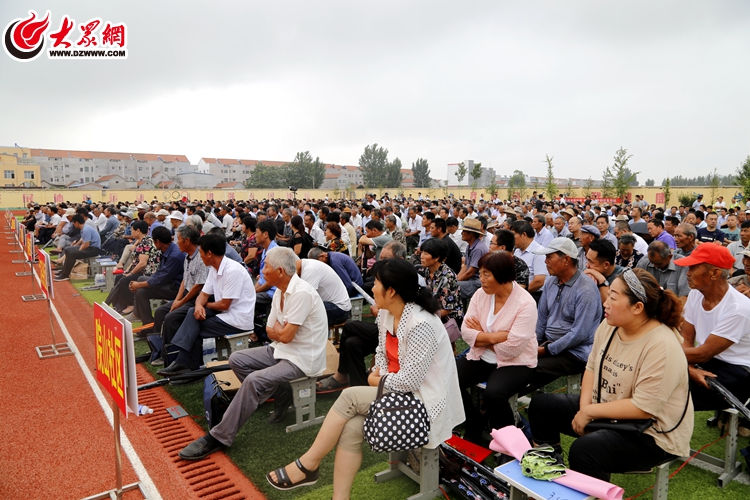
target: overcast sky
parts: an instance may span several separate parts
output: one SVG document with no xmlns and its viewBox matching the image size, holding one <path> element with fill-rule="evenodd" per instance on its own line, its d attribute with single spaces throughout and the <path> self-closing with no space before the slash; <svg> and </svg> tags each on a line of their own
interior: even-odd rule
<svg viewBox="0 0 750 500">
<path fill-rule="evenodd" d="M 728 175 L 750 154 L 750 11 L 749 1 L 469 1 L 240 1 L 174 0 L 114 2 L 1 0 L 0 28 L 34 8 L 40 15 L 51 10 L 51 27 L 56 29 L 65 13 L 81 24 L 93 18 L 126 23 L 129 57 L 124 61 L 38 59 L 21 64 L 0 51 L 0 145 L 127 152 L 185 154 L 195 164 L 202 156 L 290 161 L 297 151 L 307 150 L 327 163 L 356 164 L 366 144 L 379 143 L 408 167 L 419 157 L 428 159 L 434 178 L 445 178 L 446 164 L 471 159 L 506 175 L 519 168 L 528 174 L 544 175 L 544 154 L 553 155 L 556 177 L 598 177 L 621 145 L 632 154 L 631 168 L 659 182 L 666 175 L 703 175 L 716 168 Z"/>
</svg>

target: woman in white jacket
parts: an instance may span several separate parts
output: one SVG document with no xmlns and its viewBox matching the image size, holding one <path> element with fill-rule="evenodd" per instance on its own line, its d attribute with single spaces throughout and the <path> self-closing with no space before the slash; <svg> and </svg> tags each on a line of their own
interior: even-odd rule
<svg viewBox="0 0 750 500">
<path fill-rule="evenodd" d="M 448 334 L 436 313 L 440 306 L 427 289 L 419 285 L 416 269 L 401 259 L 389 259 L 378 263 L 372 268 L 376 278 L 373 294 L 378 309 L 379 344 L 376 350 L 374 368 L 368 379 L 369 386 L 351 387 L 343 391 L 327 416 L 311 448 L 295 462 L 268 474 L 267 481 L 278 489 L 286 490 L 317 483 L 319 462 L 336 446 L 333 499 L 348 499 L 353 481 L 361 463 L 361 450 L 365 417 L 376 396 L 378 383 L 383 375 L 389 374 L 385 382 L 385 392 L 413 392 L 424 404 L 431 420 L 429 441 L 425 448 L 434 448 L 450 437 L 452 429 L 464 420 L 464 415 L 453 354 Z"/>
</svg>

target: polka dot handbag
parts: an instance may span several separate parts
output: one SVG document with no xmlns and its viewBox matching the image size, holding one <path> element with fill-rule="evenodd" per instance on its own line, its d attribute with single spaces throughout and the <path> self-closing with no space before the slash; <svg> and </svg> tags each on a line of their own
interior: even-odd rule
<svg viewBox="0 0 750 500">
<path fill-rule="evenodd" d="M 381 378 L 378 388 L 377 397 L 371 404 L 370 409 L 364 423 L 364 436 L 374 452 L 393 452 L 409 450 L 419 448 L 428 443 L 430 430 L 430 420 L 424 404 L 412 393 L 404 393 L 394 392 L 383 395 L 384 385 L 387 375 Z"/>
</svg>

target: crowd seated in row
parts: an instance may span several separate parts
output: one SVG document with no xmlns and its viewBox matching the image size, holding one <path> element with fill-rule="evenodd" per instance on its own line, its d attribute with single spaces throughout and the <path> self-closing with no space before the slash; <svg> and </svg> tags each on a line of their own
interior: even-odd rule
<svg viewBox="0 0 750 500">
<path fill-rule="evenodd" d="M 561 376 L 583 374 L 582 397 L 535 394 L 530 407 L 530 431 L 536 442 L 558 445 L 560 432 L 578 436 L 570 452 L 571 468 L 607 480 L 610 473 L 645 468 L 685 453 L 692 433 L 692 409 L 717 409 L 727 405 L 705 382 L 713 376 L 743 401 L 750 397 L 750 281 L 750 223 L 741 209 L 722 217 L 706 207 L 680 207 L 666 213 L 644 204 L 608 207 L 567 205 L 562 201 L 506 204 L 458 201 L 369 200 L 361 206 L 348 200 L 324 206 L 301 202 L 285 206 L 230 203 L 184 207 L 137 206 L 132 212 L 115 210 L 121 222 L 113 237 L 129 236 L 129 260 L 109 299 L 123 312 L 145 322 L 152 320 L 148 297 L 174 300 L 157 309 L 153 331 L 180 349 L 177 361 L 159 371 L 168 377 L 200 366 L 202 338 L 258 329 L 257 317 L 267 313 L 265 331 L 254 332 L 271 343 L 231 354 L 230 366 L 244 383 L 221 424 L 181 452 L 182 458 L 197 459 L 232 443 L 241 426 L 262 402 L 273 396 L 277 402 L 271 422 L 281 420 L 290 400 L 285 382 L 303 376 L 319 376 L 325 361 L 325 339 L 330 325 L 343 323 L 338 371 L 317 383 L 320 390 L 347 388 L 329 414 L 312 448 L 295 463 L 269 474 L 268 480 L 281 490 L 313 482 L 321 459 L 339 442 L 334 492 L 347 491 L 359 465 L 362 412 L 381 373 L 391 372 L 385 386 L 391 390 L 426 391 L 438 423 L 431 446 L 467 417 L 465 437 L 480 444 L 485 430 L 515 424 L 508 397 L 531 393 Z M 94 214 L 80 206 L 67 225 L 60 221 L 57 242 L 72 232 L 71 245 L 62 247 L 60 280 L 82 255 L 99 255 L 101 237 L 92 225 Z M 615 431 L 584 432 L 589 420 L 599 419 L 654 419 L 654 425 L 637 439 L 625 439 Z M 375 323 L 348 320 L 351 297 L 358 293 L 353 282 L 375 297 Z M 453 363 L 447 329 L 454 323 L 471 349 Z M 478 382 L 486 382 L 483 408 L 475 408 L 468 391 Z M 228 255 L 227 237 L 240 251 L 236 263 Z M 368 373 L 365 358 L 375 352 L 375 375 Z M 463 404 L 445 407 L 440 401 L 457 401 L 460 396 Z M 158 226 L 161 215 L 173 228 Z M 430 375 L 436 362 L 443 369 Z"/>
</svg>

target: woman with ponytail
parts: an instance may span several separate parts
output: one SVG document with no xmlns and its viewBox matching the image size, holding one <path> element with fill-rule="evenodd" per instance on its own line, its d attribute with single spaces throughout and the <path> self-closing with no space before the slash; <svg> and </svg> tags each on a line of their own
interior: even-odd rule
<svg viewBox="0 0 750 500">
<path fill-rule="evenodd" d="M 593 347 L 584 373 L 580 395 L 540 394 L 532 399 L 529 414 L 534 442 L 559 446 L 561 432 L 573 436 L 581 436 L 570 445 L 569 460 L 571 469 L 607 481 L 612 473 L 646 470 L 677 456 L 689 456 L 689 444 L 693 429 L 693 406 L 690 398 L 687 361 L 681 347 L 682 340 L 677 330 L 681 320 L 682 304 L 672 291 L 661 289 L 654 277 L 645 270 L 628 269 L 613 281 L 604 307 L 605 319 L 596 331 Z M 616 426 L 641 421 L 647 423 L 650 418 L 651 423 L 642 433 L 612 429 L 595 430 L 588 426 L 594 420 L 617 421 Z"/>
<path fill-rule="evenodd" d="M 287 490 L 317 482 L 320 462 L 333 448 L 337 448 L 334 466 L 333 499 L 348 499 L 354 479 L 361 463 L 364 419 L 376 397 L 381 378 L 387 374 L 384 384 L 384 392 L 412 392 L 425 406 L 430 418 L 430 436 L 425 448 L 435 448 L 442 442 L 451 437 L 453 427 L 463 422 L 464 416 L 452 348 L 448 335 L 437 313 L 441 306 L 427 288 L 419 285 L 417 272 L 412 265 L 401 259 L 387 259 L 376 263 L 370 272 L 375 276 L 373 297 L 379 310 L 377 321 L 379 332 L 379 342 L 375 355 L 375 365 L 368 378 L 369 386 L 350 387 L 344 390 L 329 412 L 311 448 L 295 462 L 268 474 L 267 479 L 276 489 Z"/>
</svg>

